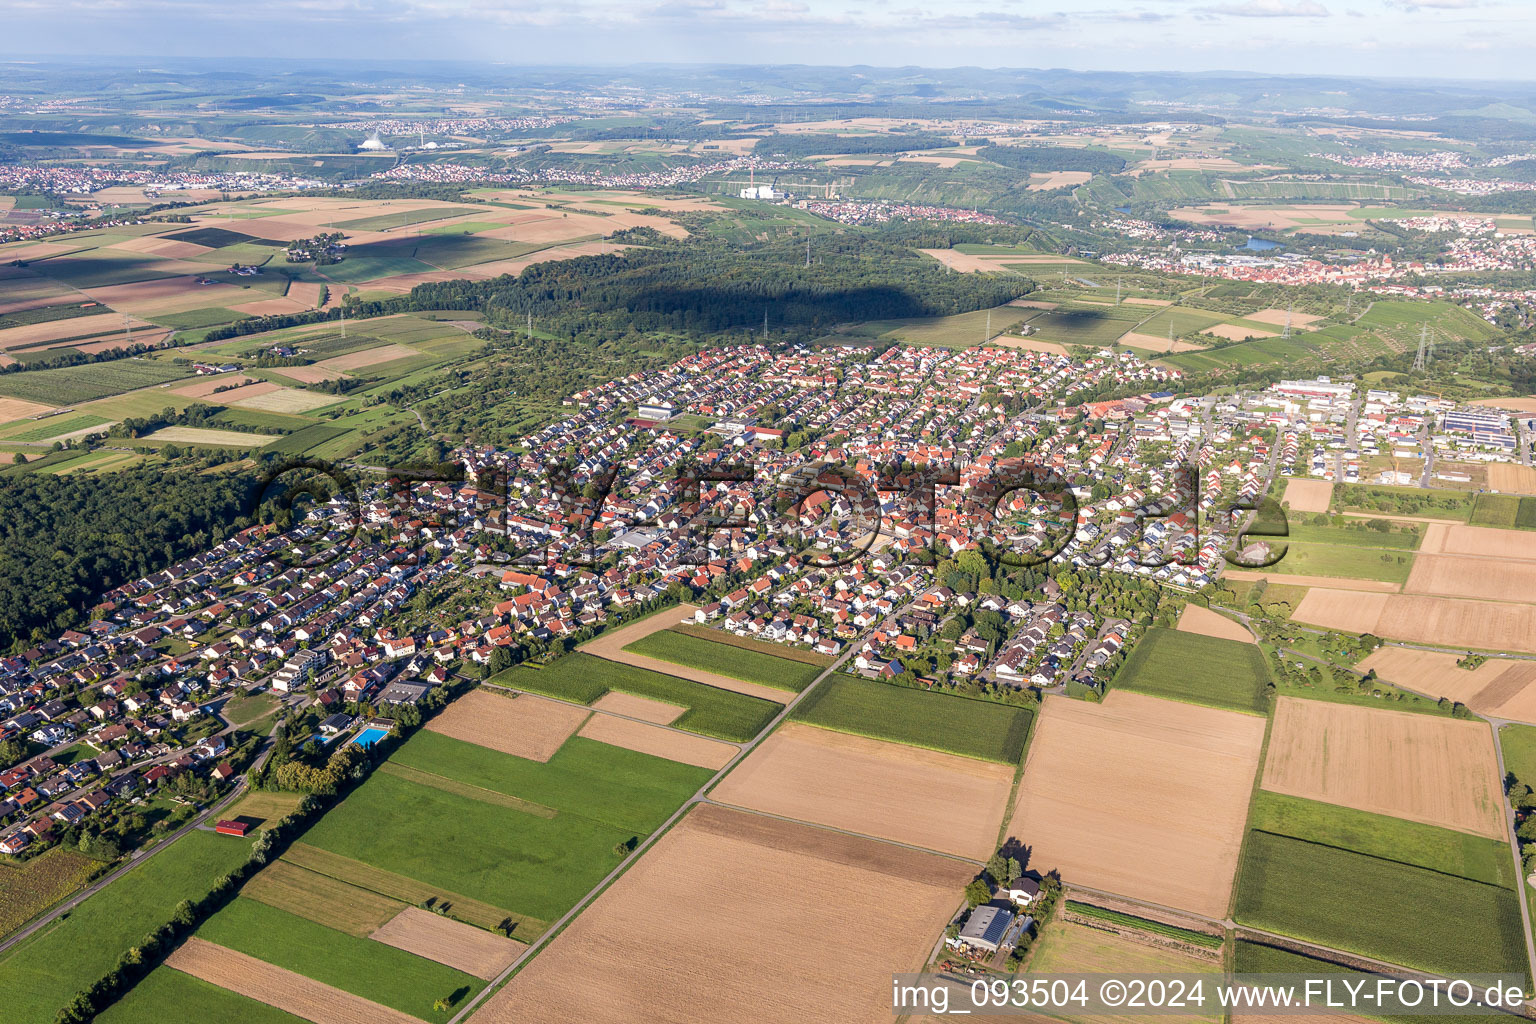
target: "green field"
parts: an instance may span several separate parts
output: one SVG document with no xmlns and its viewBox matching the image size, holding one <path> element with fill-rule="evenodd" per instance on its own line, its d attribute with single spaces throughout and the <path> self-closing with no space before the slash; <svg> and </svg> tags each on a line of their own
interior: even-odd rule
<svg viewBox="0 0 1536 1024">
<path fill-rule="evenodd" d="M 327 424 L 313 424 L 296 430 L 263 450 L 288 455 L 299 455 L 349 433 L 349 428 Z"/>
<path fill-rule="evenodd" d="M 152 315 L 153 321 L 163 326 L 186 330 L 218 326 L 231 323 L 243 319 L 249 319 L 250 315 L 219 307 L 210 307 L 186 312 Z"/>
<path fill-rule="evenodd" d="M 992 337 L 1011 325 L 1024 320 L 1032 312 L 1028 309 L 1003 305 L 990 310 L 981 310 L 949 316 L 900 320 L 880 321 L 867 325 L 870 330 L 885 329 L 881 336 L 892 338 L 909 344 L 963 349 L 983 344 L 989 338 L 988 325 L 990 320 Z"/>
<path fill-rule="evenodd" d="M 392 755 L 391 762 L 450 778 L 458 782 L 534 802 L 562 814 L 578 815 L 603 822 L 632 833 L 648 833 L 660 826 L 670 814 L 714 775 L 711 771 L 573 735 L 546 763 L 516 757 L 422 729 Z"/>
<path fill-rule="evenodd" d="M 58 1011 L 76 992 L 98 980 L 114 966 L 120 954 L 170 918 L 176 903 L 185 898 L 201 898 L 217 878 L 247 860 L 251 841 L 194 830 L 75 908 L 66 918 L 34 935 L 0 957 L 0 1001 L 7 1024 L 52 1024 Z"/>
<path fill-rule="evenodd" d="M 436 268 L 408 256 L 380 256 L 358 257 L 349 256 L 340 263 L 327 265 L 314 271 L 327 282 L 358 283 L 396 275 L 430 272 Z"/>
<path fill-rule="evenodd" d="M 1514 495 L 1481 493 L 1476 496 L 1468 522 L 1472 525 L 1511 529 L 1536 529 L 1536 497 L 1522 497 Z"/>
<path fill-rule="evenodd" d="M 589 705 L 611 689 L 684 706 L 690 709 L 671 725 L 704 735 L 741 743 L 757 735 L 783 709 L 781 704 L 577 652 L 557 659 L 542 668 L 524 667 L 509 669 L 493 678 L 491 682 Z"/>
<path fill-rule="evenodd" d="M 1144 308 L 1106 307 L 1102 310 L 1045 310 L 1027 321 L 1036 331 L 1030 337 L 1034 340 L 1072 345 L 1099 347 L 1108 346 L 1133 327 L 1148 313 Z"/>
<path fill-rule="evenodd" d="M 1270 677 L 1258 647 L 1252 644 L 1155 627 L 1145 634 L 1121 668 L 1112 684 L 1116 687 L 1213 707 L 1266 714 L 1268 706 L 1264 688 Z"/>
<path fill-rule="evenodd" d="M 98 1024 L 166 1024 L 173 1021 L 221 1021 L 230 1024 L 309 1024 L 304 1019 L 193 977 L 172 968 L 162 966 L 153 971 L 136 985 L 129 993 L 95 1019 Z"/>
<path fill-rule="evenodd" d="M 1316 976 L 1333 974 L 1349 976 L 1375 984 L 1369 980 L 1378 976 L 1329 961 L 1322 960 L 1277 947 L 1239 939 L 1234 946 L 1233 972 L 1243 974 L 1283 974 Z M 1434 1020 L 1443 1024 L 1487 1024 L 1490 1020 L 1519 1019 L 1485 1015 L 1436 1013 Z M 1426 1015 L 1412 1015 L 1372 1014 L 1379 1019 L 1396 1024 L 1422 1024 Z"/>
<path fill-rule="evenodd" d="M 558 919 L 623 859 L 614 849 L 639 833 L 575 813 L 560 813 L 551 818 L 528 814 L 408 781 L 387 773 L 376 772 L 304 835 L 307 844 L 544 921 Z"/>
<path fill-rule="evenodd" d="M 1523 782 L 1536 788 L 1536 726 L 1520 725 L 1504 725 L 1499 729 L 1498 739 L 1504 758 L 1506 770 L 1513 773 Z"/>
<path fill-rule="evenodd" d="M 1514 868 L 1509 846 L 1496 840 L 1406 820 L 1312 800 L 1259 790 L 1250 812 L 1249 828 L 1395 861 L 1506 888 L 1514 886 Z"/>
<path fill-rule="evenodd" d="M 99 426 L 111 422 L 104 418 L 91 415 L 75 415 L 73 416 L 52 416 L 40 421 L 39 425 L 22 433 L 11 435 L 6 439 L 10 441 L 27 442 L 38 441 L 83 429 Z"/>
<path fill-rule="evenodd" d="M 1307 543 L 1393 549 L 1410 551 L 1416 549 L 1421 539 L 1421 534 L 1417 528 L 1396 532 L 1382 532 L 1366 528 L 1357 528 L 1341 525 L 1315 526 L 1302 522 L 1288 523 L 1287 540 Z M 1338 519 L 1336 523 L 1345 524 L 1353 522 L 1363 524 L 1369 520 Z"/>
<path fill-rule="evenodd" d="M 429 223 L 459 217 L 477 212 L 480 207 L 466 205 L 454 207 L 432 207 L 378 215 L 340 222 L 332 226 L 334 230 L 380 232 L 412 225 Z"/>
<path fill-rule="evenodd" d="M 196 937 L 237 951 L 427 1021 L 447 1021 L 456 1010 L 441 1012 L 433 1010 L 435 1000 L 449 997 L 456 1008 L 486 985 L 481 979 L 386 944 L 341 932 L 253 900 L 238 898 L 200 926 Z"/>
<path fill-rule="evenodd" d="M 745 681 L 794 692 L 802 692 L 820 673 L 823 668 L 670 630 L 660 630 L 627 645 L 624 650 L 705 671 L 709 671 Z"/>
<path fill-rule="evenodd" d="M 1423 970 L 1444 973 L 1527 973 L 1523 929 L 1513 891 L 1411 865 L 1253 830 L 1247 836 L 1238 883 L 1235 919 L 1240 923 Z"/>
<path fill-rule="evenodd" d="M 1397 583 L 1405 583 L 1412 569 L 1414 558 L 1412 552 L 1384 550 L 1359 545 L 1297 542 L 1287 539 L 1285 556 L 1266 571 L 1280 574 L 1321 576 L 1378 580 Z"/>
<path fill-rule="evenodd" d="M 1474 495 L 1462 491 L 1386 485 L 1339 484 L 1334 487 L 1333 500 L 1335 509 L 1368 512 L 1375 511 L 1398 515 L 1420 516 L 1466 521 L 1471 514 L 1474 504 Z"/>
<path fill-rule="evenodd" d="M 810 650 L 767 641 L 762 641 L 693 623 L 683 623 L 669 628 L 674 632 L 680 633 L 745 650 L 758 652 L 820 668 L 825 668 L 833 664 L 836 659 Z"/>
<path fill-rule="evenodd" d="M 1026 709 L 879 682 L 839 674 L 821 683 L 795 708 L 791 718 L 824 728 L 1015 765 L 1022 757 L 1033 713 Z"/>
<path fill-rule="evenodd" d="M 99 303 L 88 305 L 66 303 L 13 311 L 0 315 L 0 329 L 102 315 L 113 312 L 107 305 Z M 81 327 L 88 328 L 89 324 Z"/>
<path fill-rule="evenodd" d="M 220 248 L 259 241 L 255 237 L 236 231 L 214 227 L 203 227 L 162 236 L 167 239 L 214 248 Z"/>
<path fill-rule="evenodd" d="M 0 375 L 0 395 L 55 405 L 67 405 L 106 397 L 161 384 L 191 376 L 191 369 L 169 363 L 131 358 L 79 366 L 14 373 Z"/>
</svg>

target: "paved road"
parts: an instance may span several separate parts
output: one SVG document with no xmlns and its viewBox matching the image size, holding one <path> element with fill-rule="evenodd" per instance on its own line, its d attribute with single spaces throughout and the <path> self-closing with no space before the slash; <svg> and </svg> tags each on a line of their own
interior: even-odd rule
<svg viewBox="0 0 1536 1024">
<path fill-rule="evenodd" d="M 0 955 L 72 910 L 87 899 L 190 832 L 198 828 L 209 818 L 217 814 L 245 794 L 247 787 L 247 776 L 242 776 L 237 785 L 230 793 L 153 846 L 134 852 L 125 863 L 66 901 L 58 905 L 0 943 Z M 264 742 L 250 769 L 254 771 L 262 765 L 270 754 L 276 729 L 274 725 L 274 730 Z"/>
</svg>

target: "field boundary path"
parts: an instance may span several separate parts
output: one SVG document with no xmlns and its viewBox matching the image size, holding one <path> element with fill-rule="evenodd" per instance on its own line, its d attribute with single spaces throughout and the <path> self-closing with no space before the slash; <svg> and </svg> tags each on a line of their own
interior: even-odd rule
<svg viewBox="0 0 1536 1024">
<path fill-rule="evenodd" d="M 85 889 L 59 904 L 0 943 L 1 955 L 75 907 L 190 832 L 204 827 L 207 820 L 245 795 L 248 789 L 249 774 L 259 769 L 271 751 L 277 726 L 272 733 L 266 738 L 247 772 L 241 776 L 240 783 L 223 799 L 211 805 L 201 814 L 194 817 L 171 834 L 152 846 L 132 854 L 126 862 Z"/>
<path fill-rule="evenodd" d="M 705 795 L 715 785 L 782 723 L 802 700 L 842 667 L 855 651 L 850 644 L 849 648 L 798 694 L 784 694 L 790 698 L 780 712 L 751 740 L 740 745 L 737 754 L 706 781 L 695 793 L 644 839 L 630 855 L 601 880 L 567 912 L 555 921 L 510 964 L 471 999 L 447 1023 L 459 1024 L 496 991 L 530 959 L 639 859 L 657 841 L 698 803 L 714 803 Z"/>
</svg>

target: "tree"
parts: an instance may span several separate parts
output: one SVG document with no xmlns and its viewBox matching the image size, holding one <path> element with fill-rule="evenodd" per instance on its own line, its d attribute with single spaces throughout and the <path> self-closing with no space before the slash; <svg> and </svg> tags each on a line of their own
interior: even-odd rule
<svg viewBox="0 0 1536 1024">
<path fill-rule="evenodd" d="M 964 893 L 968 906 L 973 908 L 989 901 L 992 897 L 991 888 L 983 878 L 976 878 L 965 887 Z"/>
</svg>

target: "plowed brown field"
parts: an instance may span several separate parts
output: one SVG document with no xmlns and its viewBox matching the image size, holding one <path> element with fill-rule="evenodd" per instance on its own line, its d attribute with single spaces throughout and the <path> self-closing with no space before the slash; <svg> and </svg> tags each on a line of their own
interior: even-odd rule
<svg viewBox="0 0 1536 1024">
<path fill-rule="evenodd" d="M 683 763 L 716 770 L 720 769 L 739 753 L 739 748 L 733 744 L 681 732 L 658 725 L 644 723 L 605 714 L 595 714 L 577 734 L 585 738 Z"/>
</svg>

